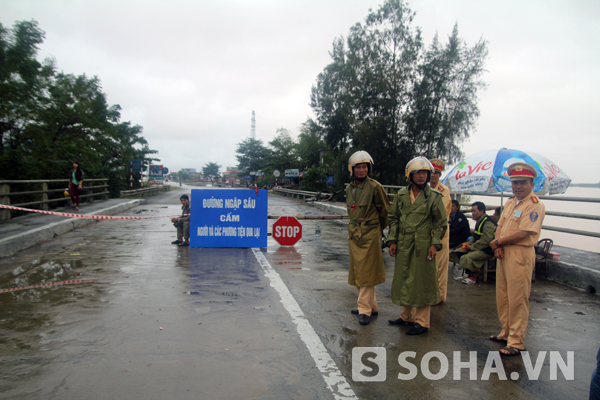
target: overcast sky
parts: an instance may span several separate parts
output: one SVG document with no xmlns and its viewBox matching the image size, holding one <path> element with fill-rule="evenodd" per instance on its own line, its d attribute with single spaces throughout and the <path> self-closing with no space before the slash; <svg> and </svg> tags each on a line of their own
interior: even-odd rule
<svg viewBox="0 0 600 400">
<path fill-rule="evenodd" d="M 46 36 L 38 58 L 55 57 L 59 72 L 99 76 L 110 104 L 121 104 L 123 120 L 144 126 L 143 134 L 164 165 L 174 171 L 184 168 L 200 168 L 209 162 L 216 162 L 224 167 L 236 165 L 235 144 L 250 136 L 252 111 L 256 111 L 256 137 L 267 144 L 282 126 L 297 136 L 300 124 L 313 115 L 309 105 L 311 88 L 317 76 L 330 61 L 329 52 L 336 37 L 347 36 L 351 26 L 364 20 L 370 8 L 376 9 L 384 0 L 168 0 L 0 0 L 0 22 L 9 28 L 18 20 L 36 20 Z M 600 182 L 600 0 L 539 1 L 479 0 L 412 0 L 408 5 L 417 12 L 415 25 L 422 27 L 425 42 L 428 46 L 435 33 L 444 41 L 458 22 L 460 35 L 471 46 L 481 37 L 489 42 L 488 72 L 482 77 L 489 87 L 479 94 L 480 117 L 475 131 L 462 148 L 466 155 L 485 149 L 505 147 L 537 152 L 552 160 L 576 182 Z"/>
</svg>

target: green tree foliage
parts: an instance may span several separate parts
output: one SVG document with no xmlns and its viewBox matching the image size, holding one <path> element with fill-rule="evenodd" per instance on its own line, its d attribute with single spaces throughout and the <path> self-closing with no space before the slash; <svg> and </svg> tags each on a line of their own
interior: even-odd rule
<svg viewBox="0 0 600 400">
<path fill-rule="evenodd" d="M 219 179 L 220 177 L 219 169 L 222 167 L 216 163 L 212 162 L 211 162 L 204 165 L 203 169 L 203 173 L 204 177 L 210 179 L 212 184 L 215 179 Z"/>
<path fill-rule="evenodd" d="M 23 144 L 31 141 L 26 132 L 27 127 L 32 123 L 36 122 L 39 112 L 43 109 L 44 89 L 48 86 L 48 82 L 54 73 L 54 66 L 49 60 L 43 65 L 36 60 L 38 45 L 43 42 L 44 32 L 39 29 L 36 22 L 32 21 L 16 22 L 14 29 L 7 29 L 0 23 L 0 163 L 2 176 L 6 179 L 11 178 L 6 168 L 10 166 L 13 168 L 20 165 Z"/>
<path fill-rule="evenodd" d="M 0 24 L 0 122 L 0 169 L 3 179 L 65 179 L 73 161 L 79 162 L 87 178 L 109 177 L 111 195 L 117 195 L 119 190 L 127 187 L 129 180 L 129 159 L 158 160 L 148 156 L 157 152 L 149 149 L 147 141 L 141 136 L 142 126 L 120 121 L 120 105 L 109 106 L 98 78 L 61 73 L 56 73 L 53 60 L 47 60 L 42 64 L 36 60 L 38 45 L 43 42 L 44 34 L 38 27 L 36 21 L 26 22 L 17 22 L 12 29 L 6 29 Z"/>
<path fill-rule="evenodd" d="M 236 154 L 236 158 L 238 161 L 238 168 L 248 172 L 261 170 L 265 164 L 265 162 L 270 153 L 268 149 L 263 144 L 262 140 L 259 140 L 248 138 L 237 144 Z"/>
<path fill-rule="evenodd" d="M 190 173 L 186 170 L 180 169 L 181 170 L 177 172 L 177 179 L 181 181 L 186 181 L 191 179 Z"/>
<path fill-rule="evenodd" d="M 317 78 L 316 86 L 312 87 L 311 98 L 311 105 L 317 117 L 317 121 L 321 127 L 323 136 L 327 144 L 336 154 L 343 153 L 348 147 L 351 139 L 349 135 L 354 119 L 353 110 L 351 102 L 352 96 L 350 85 L 352 81 L 350 71 L 346 64 L 346 57 L 343 39 L 339 38 L 333 42 L 333 51 L 329 54 L 333 60 Z"/>
<path fill-rule="evenodd" d="M 321 134 L 329 148 L 333 150 L 337 160 L 339 176 L 343 175 L 348 156 L 355 150 L 367 150 L 375 160 L 374 177 L 384 183 L 397 184 L 403 180 L 404 164 L 417 155 L 444 158 L 449 164 L 460 157 L 459 145 L 474 127 L 478 114 L 476 93 L 484 84 L 480 81 L 487 55 L 486 41 L 481 40 L 471 49 L 459 38 L 456 26 L 447 46 L 443 47 L 436 41 L 427 52 L 423 48 L 420 29 L 412 27 L 414 13 L 403 0 L 387 0 L 377 11 L 370 11 L 363 24 L 358 23 L 351 28 L 347 41 L 340 37 L 333 42 L 332 61 L 318 77 L 311 94 L 311 103 Z"/>
<path fill-rule="evenodd" d="M 284 128 L 279 128 L 277 131 L 277 135 L 269 144 L 271 148 L 266 158 L 264 166 L 268 168 L 270 166 L 273 170 L 278 169 L 281 171 L 288 169 L 297 168 L 298 166 L 297 144 L 291 137 L 288 130 Z"/>
<path fill-rule="evenodd" d="M 304 170 L 312 165 L 316 167 L 319 163 L 319 151 L 327 146 L 320 136 L 318 125 L 308 119 L 302 126 L 299 140 L 295 141 L 291 136 L 289 130 L 282 128 L 277 129 L 277 136 L 268 143 L 268 147 L 263 146 L 262 141 L 248 138 L 237 144 L 237 157 L 240 169 L 248 172 L 253 171 L 262 171 L 264 175 L 259 182 L 259 186 L 267 186 L 275 184 L 274 171 L 279 170 L 282 175 L 277 182 L 281 182 L 285 179 L 283 174 L 286 169 L 297 169 Z"/>
<path fill-rule="evenodd" d="M 320 151 L 327 148 L 327 145 L 323 139 L 319 125 L 309 118 L 307 121 L 302 124 L 298 138 L 297 150 L 299 159 L 299 165 L 301 166 L 300 170 L 307 170 L 310 166 L 319 165 L 320 161 L 319 155 Z"/>
<path fill-rule="evenodd" d="M 326 183 L 327 175 L 327 171 L 324 167 L 316 165 L 312 165 L 308 170 L 303 176 L 300 183 L 300 189 L 302 190 L 320 192 L 331 192 L 330 186 Z"/>
<path fill-rule="evenodd" d="M 450 162 L 458 161 L 462 156 L 459 146 L 469 135 L 479 115 L 476 93 L 486 85 L 478 78 L 485 72 L 484 63 L 487 56 L 487 47 L 485 41 L 481 40 L 470 49 L 458 35 L 458 27 L 456 24 L 445 46 L 440 45 L 437 34 L 430 48 L 425 54 L 425 58 L 420 67 L 420 79 L 413 89 L 413 101 L 405 118 L 407 135 L 404 144 L 412 148 L 413 154 L 426 154 L 432 157 L 444 157 Z"/>
</svg>

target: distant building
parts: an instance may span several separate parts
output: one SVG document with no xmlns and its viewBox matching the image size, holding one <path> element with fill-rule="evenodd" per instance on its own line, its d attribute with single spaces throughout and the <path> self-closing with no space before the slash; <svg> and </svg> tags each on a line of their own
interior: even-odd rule
<svg viewBox="0 0 600 400">
<path fill-rule="evenodd" d="M 240 179 L 238 175 L 242 175 L 245 174 L 245 171 L 239 170 L 237 168 L 233 167 L 226 167 L 226 171 L 223 172 L 223 182 L 233 185 L 236 184 L 240 184 Z"/>
</svg>

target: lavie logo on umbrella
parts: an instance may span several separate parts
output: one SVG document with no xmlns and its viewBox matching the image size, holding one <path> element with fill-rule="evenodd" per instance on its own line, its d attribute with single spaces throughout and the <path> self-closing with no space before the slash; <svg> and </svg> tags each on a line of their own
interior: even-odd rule
<svg viewBox="0 0 600 400">
<path fill-rule="evenodd" d="M 493 166 L 493 162 L 488 162 L 484 163 L 481 161 L 474 167 L 469 166 L 471 165 L 466 165 L 467 171 L 460 171 L 462 170 L 459 170 L 464 168 L 464 166 L 459 166 L 456 173 L 456 179 L 460 179 L 466 176 L 468 176 L 476 172 L 484 171 L 489 169 Z"/>
<path fill-rule="evenodd" d="M 561 173 L 561 171 L 557 166 L 553 164 L 549 165 L 547 163 L 543 166 L 543 170 L 549 181 L 553 180 L 557 175 Z"/>
<path fill-rule="evenodd" d="M 450 171 L 442 181 L 454 191 L 468 191 L 494 193 L 512 193 L 512 185 L 507 173 L 507 168 L 512 164 L 518 162 L 525 162 L 534 167 L 538 173 L 534 181 L 534 192 L 539 195 L 550 194 L 560 194 L 565 192 L 571 180 L 554 162 L 538 154 L 519 150 L 502 148 L 486 150 L 475 153 L 462 160 L 455 168 Z"/>
</svg>

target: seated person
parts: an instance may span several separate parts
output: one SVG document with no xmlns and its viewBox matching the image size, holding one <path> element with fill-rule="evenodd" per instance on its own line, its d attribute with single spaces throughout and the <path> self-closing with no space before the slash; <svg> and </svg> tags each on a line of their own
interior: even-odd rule
<svg viewBox="0 0 600 400">
<path fill-rule="evenodd" d="M 190 219 L 190 210 L 191 210 L 189 197 L 186 193 L 180 196 L 180 201 L 182 205 L 182 216 L 175 218 L 171 218 L 172 223 L 177 229 L 177 240 L 173 241 L 172 244 L 176 244 L 180 246 L 189 246 Z"/>
<path fill-rule="evenodd" d="M 451 213 L 449 217 L 449 230 L 450 234 L 449 243 L 449 248 L 451 249 L 456 247 L 467 241 L 470 235 L 470 229 L 468 221 L 464 214 L 460 210 L 460 203 L 456 200 L 452 200 Z"/>
<path fill-rule="evenodd" d="M 493 213 L 492 217 L 497 223 L 499 221 L 502 211 L 502 207 L 497 207 L 495 210 L 494 215 Z"/>
<path fill-rule="evenodd" d="M 468 271 L 468 277 L 460 280 L 466 284 L 471 284 L 476 283 L 477 274 L 480 269 L 488 259 L 492 258 L 494 253 L 489 245 L 492 240 L 494 240 L 497 224 L 495 220 L 486 214 L 484 202 L 476 202 L 472 204 L 472 218 L 477 222 L 473 233 L 473 237 L 465 244 L 464 249 L 467 253 L 460 257 L 460 266 Z M 457 280 L 463 277 L 456 277 Z"/>
</svg>

